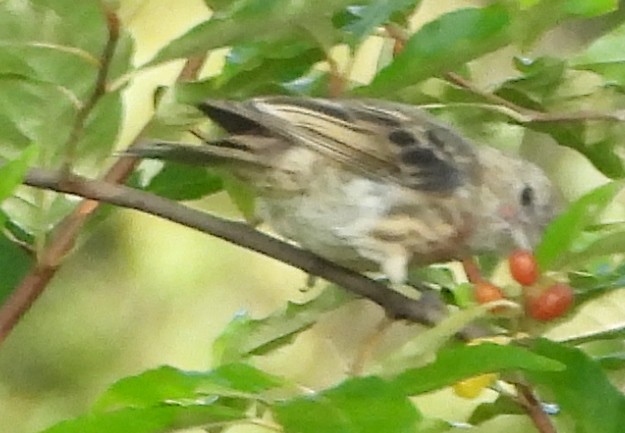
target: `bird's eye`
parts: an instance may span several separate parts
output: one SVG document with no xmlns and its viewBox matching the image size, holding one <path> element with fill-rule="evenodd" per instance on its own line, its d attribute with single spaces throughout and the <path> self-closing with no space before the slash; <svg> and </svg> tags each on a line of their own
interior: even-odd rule
<svg viewBox="0 0 625 433">
<path fill-rule="evenodd" d="M 533 188 L 529 186 L 525 186 L 521 192 L 520 199 L 522 206 L 526 207 L 532 205 L 534 201 L 534 192 Z"/>
</svg>

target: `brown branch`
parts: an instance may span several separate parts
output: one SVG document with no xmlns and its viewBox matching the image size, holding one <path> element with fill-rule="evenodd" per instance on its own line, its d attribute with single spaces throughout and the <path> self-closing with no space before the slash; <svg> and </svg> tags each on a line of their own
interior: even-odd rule
<svg viewBox="0 0 625 433">
<path fill-rule="evenodd" d="M 444 74 L 444 78 L 449 82 L 467 90 L 477 95 L 494 104 L 506 107 L 518 113 L 525 115 L 538 113 L 517 105 L 492 93 L 482 90 L 473 83 L 458 74 L 451 72 Z"/>
<path fill-rule="evenodd" d="M 49 282 L 56 273 L 63 257 L 71 250 L 79 231 L 88 215 L 96 209 L 97 203 L 90 201 L 85 201 L 78 205 L 73 212 L 62 221 L 53 238 L 43 251 L 39 252 L 35 266 L 24 278 L 0 307 L 0 344 L 4 341 L 19 320 L 45 289 Z M 106 91 L 106 79 L 111 60 L 119 37 L 119 22 L 117 16 L 112 13 L 106 13 L 109 36 L 101 57 L 100 64 L 93 93 L 90 98 L 78 112 L 67 143 L 67 152 L 62 172 L 68 174 L 70 170 L 70 165 L 75 153 L 75 148 L 82 134 L 85 122 L 89 114 Z M 105 177 L 109 180 L 121 175 L 122 169 L 127 169 L 130 159 L 126 159 L 120 167 L 113 167 Z"/>
<path fill-rule="evenodd" d="M 91 180 L 75 175 L 64 177 L 61 173 L 40 169 L 31 169 L 26 176 L 25 184 L 108 203 L 158 216 L 228 241 L 232 243 L 263 254 L 303 270 L 310 274 L 321 277 L 359 295 L 369 299 L 382 306 L 390 316 L 428 325 L 435 325 L 446 315 L 446 308 L 440 299 L 425 295 L 421 300 L 415 300 L 390 289 L 384 285 L 354 271 L 347 269 L 307 251 L 260 232 L 246 224 L 227 220 L 184 206 L 176 202 L 145 192 L 99 180 Z M 485 330 L 476 326 L 462 330 L 461 337 L 469 339 L 485 335 Z"/>
<path fill-rule="evenodd" d="M 517 400 L 526 412 L 540 433 L 557 433 L 556 429 L 547 413 L 543 410 L 541 402 L 538 399 L 529 385 L 520 383 L 514 383 L 516 390 L 517 388 L 518 395 Z"/>
<path fill-rule="evenodd" d="M 188 58 L 182 70 L 179 75 L 177 80 L 178 82 L 187 81 L 191 81 L 198 78 L 199 75 L 206 59 L 207 56 L 201 55 Z"/>
<path fill-rule="evenodd" d="M 548 113 L 525 108 L 494 94 L 478 88 L 475 84 L 455 73 L 450 73 L 444 74 L 445 79 L 449 82 L 467 90 L 483 98 L 497 107 L 503 107 L 507 109 L 501 111 L 508 114 L 515 120 L 522 124 L 531 123 L 555 123 L 581 121 L 610 121 L 621 122 L 625 121 L 625 110 L 617 110 L 610 112 L 582 111 L 563 113 Z"/>
</svg>

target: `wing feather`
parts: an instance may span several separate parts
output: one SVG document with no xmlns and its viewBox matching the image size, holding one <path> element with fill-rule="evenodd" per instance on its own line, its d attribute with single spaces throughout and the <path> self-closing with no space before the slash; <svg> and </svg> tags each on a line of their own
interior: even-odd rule
<svg viewBox="0 0 625 433">
<path fill-rule="evenodd" d="M 222 101 L 207 101 L 200 104 L 200 108 L 232 135 L 255 135 L 280 137 L 294 144 L 306 146 L 351 169 L 369 177 L 390 180 L 415 189 L 445 193 L 454 191 L 470 177 L 476 175 L 477 160 L 474 146 L 452 130 L 421 110 L 404 104 L 368 99 L 332 100 L 328 99 L 277 96 L 252 99 L 244 102 Z"/>
</svg>

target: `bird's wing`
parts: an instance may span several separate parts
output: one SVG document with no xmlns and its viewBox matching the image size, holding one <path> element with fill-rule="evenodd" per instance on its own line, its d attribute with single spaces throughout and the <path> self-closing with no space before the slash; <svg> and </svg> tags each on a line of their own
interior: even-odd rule
<svg viewBox="0 0 625 433">
<path fill-rule="evenodd" d="M 387 179 L 415 189 L 444 193 L 452 192 L 466 181 L 468 177 L 473 176 L 477 166 L 474 146 L 463 138 L 422 111 L 409 105 L 369 99 L 339 99 L 335 100 L 276 96 L 253 99 L 241 102 L 209 100 L 199 105 L 200 109 L 233 136 L 279 136 L 296 145 L 306 146 L 344 165 L 349 169 L 373 178 Z"/>
</svg>

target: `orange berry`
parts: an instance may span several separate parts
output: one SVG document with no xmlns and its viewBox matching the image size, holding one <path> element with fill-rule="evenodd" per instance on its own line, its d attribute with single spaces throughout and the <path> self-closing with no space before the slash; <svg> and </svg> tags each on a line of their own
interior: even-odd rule
<svg viewBox="0 0 625 433">
<path fill-rule="evenodd" d="M 526 310 L 530 317 L 540 321 L 549 321 L 562 316 L 567 312 L 573 303 L 574 299 L 574 294 L 573 290 L 569 285 L 562 283 L 555 283 L 547 288 L 536 297 L 530 297 L 527 301 L 526 306 Z"/>
<path fill-rule="evenodd" d="M 505 298 L 503 291 L 498 287 L 486 281 L 481 281 L 475 284 L 475 289 L 474 293 L 476 301 L 480 304 L 484 304 L 495 301 L 500 300 Z"/>
<path fill-rule="evenodd" d="M 539 274 L 538 264 L 532 252 L 525 250 L 515 250 L 509 257 L 508 261 L 511 274 L 514 279 L 515 280 L 522 285 L 527 286 L 534 284 L 538 280 Z"/>
</svg>

